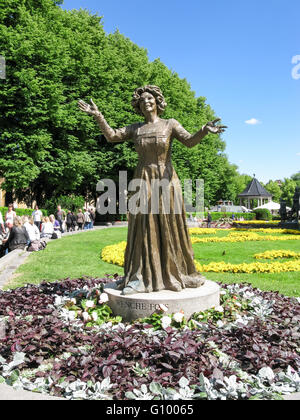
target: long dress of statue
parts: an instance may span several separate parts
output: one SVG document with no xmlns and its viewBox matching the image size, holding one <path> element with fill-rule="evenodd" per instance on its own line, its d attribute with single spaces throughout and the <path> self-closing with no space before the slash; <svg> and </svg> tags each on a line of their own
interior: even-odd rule
<svg viewBox="0 0 300 420">
<path fill-rule="evenodd" d="M 208 132 L 216 134 L 223 132 L 226 127 L 215 125 L 218 120 L 208 123 L 194 135 L 189 134 L 175 119 L 164 120 L 159 117 L 166 105 L 163 95 L 158 87 L 149 85 L 135 90 L 133 97 L 132 104 L 136 111 L 145 116 L 145 123 L 138 123 L 119 129 L 114 130 L 108 124 L 92 100 L 90 105 L 80 100 L 79 105 L 80 109 L 94 116 L 107 140 L 116 143 L 130 140 L 134 143 L 139 159 L 134 178 L 145 181 L 148 186 L 148 195 L 151 190 L 151 181 L 164 179 L 169 181 L 170 187 L 170 198 L 169 211 L 163 211 L 164 197 L 159 196 L 159 214 L 152 214 L 150 208 L 147 214 L 129 214 L 127 244 L 125 255 L 124 277 L 120 287 L 125 295 L 134 293 L 149 292 L 164 290 L 180 291 L 185 288 L 193 288 L 201 286 L 204 282 L 204 278 L 196 270 L 193 260 L 193 253 L 186 222 L 186 217 L 183 200 L 181 200 L 181 212 L 175 211 L 175 196 L 182 197 L 180 182 L 171 162 L 171 147 L 174 137 L 187 147 L 192 147 L 198 144 Z"/>
</svg>

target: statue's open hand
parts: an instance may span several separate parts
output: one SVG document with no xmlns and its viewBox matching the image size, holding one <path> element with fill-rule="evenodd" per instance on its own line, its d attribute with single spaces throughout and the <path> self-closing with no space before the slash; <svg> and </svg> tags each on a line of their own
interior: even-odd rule
<svg viewBox="0 0 300 420">
<path fill-rule="evenodd" d="M 227 127 L 227 126 L 220 125 L 216 125 L 220 120 L 219 118 L 207 123 L 204 127 L 205 127 L 208 133 L 219 134 L 224 132 Z"/>
<path fill-rule="evenodd" d="M 90 100 L 91 104 L 86 103 L 82 100 L 80 100 L 78 101 L 78 105 L 81 111 L 85 112 L 91 115 L 98 115 L 99 113 L 98 107 L 97 106 L 93 101 L 92 99 Z"/>
</svg>

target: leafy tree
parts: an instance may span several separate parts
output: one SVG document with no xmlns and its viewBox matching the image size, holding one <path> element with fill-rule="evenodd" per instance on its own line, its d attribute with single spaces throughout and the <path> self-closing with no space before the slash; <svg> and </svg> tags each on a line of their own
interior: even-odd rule
<svg viewBox="0 0 300 420">
<path fill-rule="evenodd" d="M 9 0 L 8 5 L 2 6 L 0 16 L 0 52 L 6 57 L 7 69 L 7 79 L 0 93 L 0 123 L 2 129 L 0 143 L 3 154 L 0 160 L 1 171 L 5 178 L 5 186 L 8 191 L 14 190 L 19 198 L 37 199 L 40 203 L 52 195 L 54 190 L 56 194 L 74 191 L 82 182 L 84 178 L 95 171 L 94 163 L 90 156 L 88 148 L 84 145 L 74 129 L 78 123 L 74 110 L 78 92 L 86 82 L 85 80 L 75 88 L 75 83 L 80 80 L 80 62 L 75 58 L 83 46 L 72 34 L 75 30 L 88 24 L 90 29 L 94 28 L 97 33 L 100 19 L 83 12 L 75 13 L 65 13 L 50 0 L 30 1 L 25 0 L 17 1 Z M 5 13 L 10 6 L 14 7 L 13 20 Z"/>
<path fill-rule="evenodd" d="M 275 202 L 279 203 L 281 195 L 282 195 L 282 191 L 280 187 L 277 182 L 270 180 L 265 186 L 266 190 L 271 193 L 273 197 L 272 200 Z"/>
<path fill-rule="evenodd" d="M 252 177 L 246 174 L 240 174 L 237 172 L 237 168 L 235 166 L 235 170 L 236 171 L 232 170 L 232 177 L 228 179 L 228 182 L 226 178 L 226 181 L 227 187 L 230 192 L 229 196 L 224 198 L 232 201 L 239 206 L 240 202 L 238 196 L 241 192 L 242 193 L 251 181 Z"/>
<path fill-rule="evenodd" d="M 59 206 L 60 204 L 63 209 L 72 211 L 76 213 L 77 213 L 78 209 L 83 209 L 85 205 L 85 202 L 84 197 L 79 196 L 75 196 L 71 194 L 72 195 L 64 196 L 54 197 L 51 199 L 46 201 L 45 206 L 49 214 L 55 214 L 58 204 Z"/>
<path fill-rule="evenodd" d="M 281 198 L 286 201 L 287 205 L 291 207 L 292 207 L 293 203 L 293 198 L 297 184 L 294 180 L 287 178 L 285 178 L 281 188 L 282 188 L 282 194 Z"/>
<path fill-rule="evenodd" d="M 29 204 L 36 199 L 41 206 L 54 196 L 76 194 L 86 199 L 95 198 L 96 185 L 99 179 L 108 178 L 118 180 L 118 170 L 128 170 L 130 179 L 137 162 L 137 156 L 132 143 L 128 142 L 112 146 L 106 142 L 92 118 L 78 111 L 77 102 L 80 97 L 85 100 L 94 99 L 112 127 L 119 127 L 138 121 L 141 117 L 134 114 L 130 104 L 133 90 L 138 86 L 146 84 L 155 84 L 161 87 L 168 103 L 164 118 L 177 118 L 190 132 L 195 132 L 206 122 L 215 118 L 214 112 L 203 97 L 197 98 L 186 80 L 170 70 L 159 60 L 150 63 L 146 50 L 139 47 L 118 32 L 110 35 L 105 34 L 100 17 L 83 10 L 64 11 L 57 5 L 62 2 L 51 0 L 7 0 L 0 4 L 0 55 L 6 56 L 7 80 L 1 81 L 0 100 L 0 175 L 5 177 L 4 188 Z M 231 185 L 238 179 L 237 168 L 229 163 L 224 151 L 225 143 L 218 135 L 208 135 L 201 144 L 192 149 L 185 148 L 178 142 L 173 143 L 173 162 L 182 182 L 185 178 L 205 179 L 205 193 L 206 203 L 237 195 L 237 187 Z"/>
<path fill-rule="evenodd" d="M 297 173 L 291 176 L 291 179 L 296 182 L 299 187 L 300 187 L 300 172 L 297 172 Z"/>
</svg>

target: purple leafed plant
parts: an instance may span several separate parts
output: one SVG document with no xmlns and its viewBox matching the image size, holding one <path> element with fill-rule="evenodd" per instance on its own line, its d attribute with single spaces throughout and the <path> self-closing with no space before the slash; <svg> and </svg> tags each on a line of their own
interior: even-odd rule
<svg viewBox="0 0 300 420">
<path fill-rule="evenodd" d="M 96 383 L 110 377 L 110 396 L 115 399 L 124 399 L 127 393 L 154 382 L 166 388 L 176 388 L 182 376 L 187 378 L 190 386 L 197 385 L 201 374 L 215 383 L 235 374 L 234 364 L 238 365 L 246 374 L 255 375 L 264 367 L 270 367 L 274 373 L 284 371 L 289 367 L 297 373 L 300 369 L 299 345 L 300 341 L 300 307 L 297 299 L 282 296 L 275 292 L 264 292 L 247 285 L 238 286 L 234 289 L 229 285 L 221 285 L 224 293 L 240 300 L 238 292 L 244 287 L 247 304 L 235 320 L 225 314 L 221 320 L 216 320 L 211 316 L 201 323 L 201 317 L 206 314 L 195 315 L 195 323 L 186 323 L 179 328 L 169 327 L 165 329 L 155 330 L 141 321 L 130 324 L 108 325 L 97 328 L 81 323 L 77 319 L 67 322 L 62 317 L 60 308 L 55 303 L 58 296 L 67 298 L 79 290 L 92 290 L 112 280 L 108 277 L 103 279 L 82 278 L 38 285 L 28 285 L 18 289 L 0 292 L 0 356 L 8 363 L 12 362 L 15 354 L 20 351 L 25 354 L 24 361 L 17 367 L 20 372 L 30 369 L 35 371 L 34 378 L 51 376 L 50 394 L 64 396 L 61 381 L 71 382 L 78 381 Z M 271 310 L 265 314 L 259 312 L 259 302 L 272 303 Z M 232 363 L 224 364 L 217 353 L 225 353 Z M 41 369 L 45 364 L 50 364 L 50 370 Z"/>
</svg>

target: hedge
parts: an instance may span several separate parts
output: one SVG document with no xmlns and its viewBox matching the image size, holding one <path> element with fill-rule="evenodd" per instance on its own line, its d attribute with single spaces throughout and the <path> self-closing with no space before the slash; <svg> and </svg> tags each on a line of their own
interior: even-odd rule
<svg viewBox="0 0 300 420">
<path fill-rule="evenodd" d="M 240 218 L 243 217 L 245 221 L 246 220 L 255 220 L 256 216 L 254 213 L 241 213 L 223 212 L 210 212 L 213 222 L 222 218 L 231 218 L 232 214 L 234 214 L 235 218 L 235 220 Z M 208 212 L 205 212 L 204 215 L 205 218 L 207 218 Z M 194 214 L 192 215 L 197 217 L 196 213 L 192 213 Z"/>
<path fill-rule="evenodd" d="M 269 221 L 267 220 L 272 220 L 272 216 L 271 212 L 267 209 L 258 209 L 254 210 L 254 211 L 257 220 L 264 220 Z"/>
<path fill-rule="evenodd" d="M 14 211 L 16 212 L 17 216 L 31 216 L 34 210 L 29 208 L 25 209 L 21 208 L 15 208 Z M 8 207 L 0 207 L 0 212 L 2 213 L 3 219 L 5 214 L 8 210 Z M 48 211 L 44 209 L 39 209 L 42 211 L 43 215 L 44 216 L 48 216 Z"/>
</svg>

